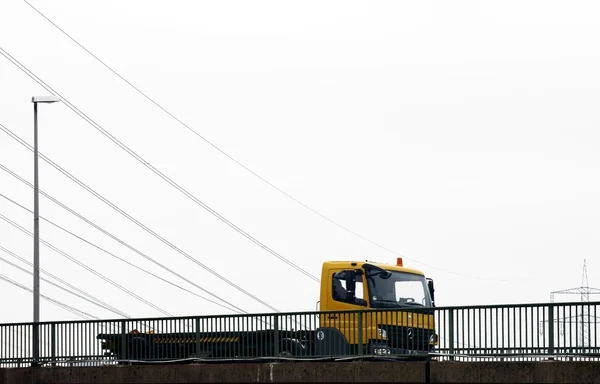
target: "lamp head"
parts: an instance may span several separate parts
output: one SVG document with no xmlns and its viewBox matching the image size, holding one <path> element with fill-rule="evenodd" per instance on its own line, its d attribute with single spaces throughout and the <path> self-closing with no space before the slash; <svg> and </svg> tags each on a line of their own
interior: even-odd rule
<svg viewBox="0 0 600 384">
<path fill-rule="evenodd" d="M 31 101 L 34 103 L 52 103 L 59 102 L 60 100 L 58 97 L 54 96 L 34 96 Z"/>
</svg>

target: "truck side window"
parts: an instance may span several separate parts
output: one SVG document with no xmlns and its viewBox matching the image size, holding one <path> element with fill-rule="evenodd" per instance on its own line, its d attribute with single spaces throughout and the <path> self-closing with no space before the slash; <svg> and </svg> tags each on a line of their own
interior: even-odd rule
<svg viewBox="0 0 600 384">
<path fill-rule="evenodd" d="M 357 275 L 355 278 L 355 290 L 354 294 L 348 291 L 346 286 L 346 282 L 343 273 L 337 273 L 332 276 L 332 280 L 333 286 L 332 293 L 333 299 L 337 301 L 360 305 L 364 305 L 363 294 L 363 287 L 362 276 Z"/>
</svg>

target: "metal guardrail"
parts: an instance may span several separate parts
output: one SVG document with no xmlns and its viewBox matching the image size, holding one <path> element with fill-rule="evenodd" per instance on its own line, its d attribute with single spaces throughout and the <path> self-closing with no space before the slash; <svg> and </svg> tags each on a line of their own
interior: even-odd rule
<svg viewBox="0 0 600 384">
<path fill-rule="evenodd" d="M 600 360 L 598 317 L 600 302 L 580 303 L 562 303 L 423 308 L 418 307 L 378 310 L 312 312 L 211 316 L 55 322 L 29 323 L 0 324 L 0 367 L 22 367 L 34 365 L 66 366 L 199 361 L 287 359 L 317 360 L 330 359 L 339 360 L 372 358 L 477 361 L 554 360 Z M 33 349 L 33 336 L 37 328 L 40 348 Z"/>
</svg>

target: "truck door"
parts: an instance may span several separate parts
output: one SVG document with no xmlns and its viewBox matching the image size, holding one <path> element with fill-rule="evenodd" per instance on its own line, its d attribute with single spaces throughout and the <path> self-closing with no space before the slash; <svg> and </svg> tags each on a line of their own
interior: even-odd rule
<svg viewBox="0 0 600 384">
<path fill-rule="evenodd" d="M 365 309 L 368 303 L 364 300 L 365 294 L 365 287 L 362 274 L 360 270 L 330 270 L 331 282 L 329 286 L 326 307 L 321 309 L 327 311 L 344 311 Z M 341 313 L 328 313 L 321 315 L 320 324 L 323 328 L 337 329 L 342 335 L 351 348 L 354 348 L 358 341 L 358 330 L 360 326 L 357 314 L 353 312 L 347 313 Z"/>
</svg>

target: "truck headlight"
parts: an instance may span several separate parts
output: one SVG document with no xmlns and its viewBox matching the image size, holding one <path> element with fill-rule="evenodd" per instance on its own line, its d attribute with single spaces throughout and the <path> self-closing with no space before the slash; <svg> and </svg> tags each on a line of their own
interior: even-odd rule
<svg viewBox="0 0 600 384">
<path fill-rule="evenodd" d="M 386 330 L 381 328 L 377 328 L 378 335 L 383 338 L 387 339 L 387 334 Z"/>
</svg>

